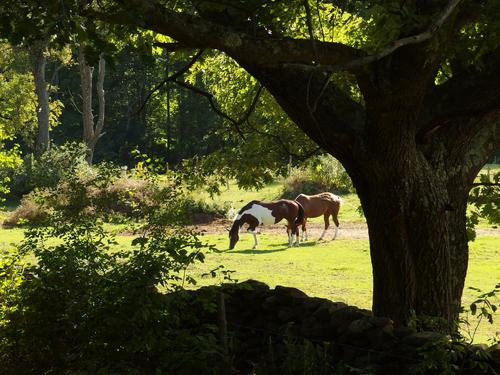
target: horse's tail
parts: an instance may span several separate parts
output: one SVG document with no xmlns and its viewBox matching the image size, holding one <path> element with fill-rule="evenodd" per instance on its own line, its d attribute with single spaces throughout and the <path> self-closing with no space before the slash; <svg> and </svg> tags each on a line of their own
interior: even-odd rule
<svg viewBox="0 0 500 375">
<path fill-rule="evenodd" d="M 304 213 L 304 209 L 302 205 L 298 202 L 296 200 L 297 206 L 298 204 L 299 211 L 297 217 L 295 221 L 295 224 L 301 224 L 303 222 L 305 214 Z"/>
</svg>

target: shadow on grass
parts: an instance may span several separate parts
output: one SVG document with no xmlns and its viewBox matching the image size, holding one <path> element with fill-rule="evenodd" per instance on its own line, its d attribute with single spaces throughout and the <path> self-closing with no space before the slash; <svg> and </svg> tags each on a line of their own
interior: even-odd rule
<svg viewBox="0 0 500 375">
<path fill-rule="evenodd" d="M 223 252 L 227 253 L 248 254 L 266 254 L 283 251 L 295 249 L 299 249 L 303 247 L 310 247 L 318 245 L 317 241 L 311 241 L 306 243 L 302 243 L 298 246 L 289 247 L 287 244 L 276 244 L 266 245 L 271 249 L 256 249 L 234 250 L 227 250 Z"/>
<path fill-rule="evenodd" d="M 285 245 L 271 245 L 274 246 L 280 246 L 280 248 L 274 249 L 256 249 L 236 250 L 227 250 L 226 253 L 248 254 L 267 254 L 277 252 L 285 251 L 289 249 L 289 247 Z"/>
</svg>

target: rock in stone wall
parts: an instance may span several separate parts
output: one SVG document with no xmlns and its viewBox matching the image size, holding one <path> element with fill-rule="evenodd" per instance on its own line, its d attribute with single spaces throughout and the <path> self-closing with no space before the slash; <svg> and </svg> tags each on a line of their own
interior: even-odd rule
<svg viewBox="0 0 500 375">
<path fill-rule="evenodd" d="M 274 290 L 259 281 L 249 280 L 243 283 L 226 285 L 219 288 L 212 287 L 200 289 L 193 294 L 210 292 L 224 294 L 226 317 L 234 367 L 237 373 L 250 373 L 257 369 L 269 368 L 269 357 L 272 356 L 274 369 L 265 373 L 275 373 L 280 371 L 280 365 L 290 360 L 290 341 L 300 348 L 306 343 L 323 349 L 321 361 L 328 362 L 329 370 L 324 373 L 348 373 L 340 369 L 357 369 L 364 374 L 440 374 L 448 370 L 452 373 L 477 374 L 500 373 L 500 347 L 483 348 L 451 342 L 446 336 L 433 332 L 417 332 L 408 328 L 395 328 L 391 320 L 383 317 L 376 317 L 369 311 L 321 298 L 308 297 L 305 293 L 295 288 L 277 286 Z M 203 320 L 215 322 L 215 316 L 199 311 Z"/>
</svg>

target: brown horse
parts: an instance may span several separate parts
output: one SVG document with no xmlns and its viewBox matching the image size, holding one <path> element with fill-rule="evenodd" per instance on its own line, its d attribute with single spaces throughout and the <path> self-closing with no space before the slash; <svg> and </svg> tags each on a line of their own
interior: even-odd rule
<svg viewBox="0 0 500 375">
<path fill-rule="evenodd" d="M 338 219 L 338 213 L 343 200 L 340 197 L 328 192 L 326 192 L 308 196 L 310 195 L 300 194 L 294 199 L 304 207 L 304 219 L 302 222 L 302 240 L 307 240 L 306 222 L 308 218 L 318 217 L 319 216 L 324 215 L 325 228 L 318 240 L 322 240 L 329 226 L 329 217 L 331 214 L 335 227 L 335 232 L 333 238 L 334 241 L 338 233 L 339 222 Z"/>
<path fill-rule="evenodd" d="M 277 223 L 284 219 L 287 221 L 288 245 L 292 247 L 293 239 L 293 235 L 296 234 L 296 244 L 300 243 L 298 225 L 301 224 L 304 217 L 304 210 L 299 202 L 283 199 L 271 202 L 251 201 L 241 209 L 235 218 L 232 226 L 229 232 L 229 238 L 230 240 L 229 249 L 233 249 L 239 238 L 239 230 L 244 224 L 248 224 L 247 232 L 253 234 L 255 243 L 253 249 L 258 246 L 258 242 L 256 230 L 257 226 L 262 225 L 269 225 Z"/>
</svg>

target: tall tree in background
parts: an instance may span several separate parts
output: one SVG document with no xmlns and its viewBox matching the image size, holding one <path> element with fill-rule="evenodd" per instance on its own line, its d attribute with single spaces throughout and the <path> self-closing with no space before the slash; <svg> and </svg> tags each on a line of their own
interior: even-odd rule
<svg viewBox="0 0 500 375">
<path fill-rule="evenodd" d="M 49 97 L 45 75 L 46 71 L 46 56 L 47 42 L 43 40 L 36 40 L 29 48 L 29 53 L 31 62 L 36 94 L 38 101 L 36 111 L 38 123 L 36 140 L 35 143 L 35 154 L 39 157 L 49 146 L 50 139 L 49 130 L 49 115 L 50 111 L 49 104 Z"/>
<path fill-rule="evenodd" d="M 81 44 L 78 51 L 78 61 L 81 80 L 82 106 L 83 137 L 87 147 L 88 153 L 87 160 L 89 164 L 92 164 L 96 144 L 103 134 L 102 131 L 104 126 L 105 104 L 104 80 L 105 74 L 105 61 L 101 53 L 99 57 L 97 83 L 96 88 L 98 99 L 98 113 L 97 122 L 94 124 L 94 117 L 92 107 L 92 100 L 93 74 L 94 68 L 89 65 L 85 56 L 85 47 Z"/>
</svg>

